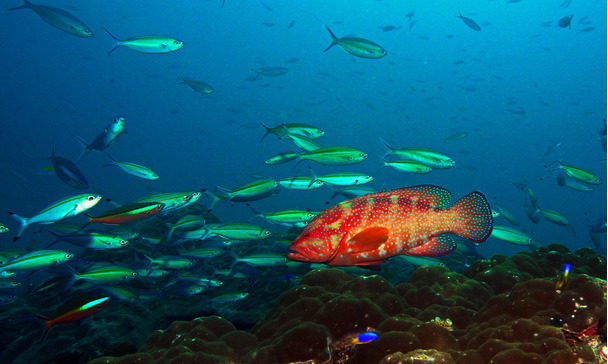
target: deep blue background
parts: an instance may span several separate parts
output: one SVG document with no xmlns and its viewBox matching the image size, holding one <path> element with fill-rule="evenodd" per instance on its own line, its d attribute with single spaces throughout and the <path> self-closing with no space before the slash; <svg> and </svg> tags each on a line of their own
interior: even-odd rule
<svg viewBox="0 0 608 364">
<path fill-rule="evenodd" d="M 93 152 L 79 164 L 95 191 L 123 203 L 155 192 L 237 187 L 251 180 L 250 173 L 279 178 L 308 174 L 307 164 L 320 174 L 343 170 L 373 174 L 377 190 L 431 182 L 451 190 L 455 200 L 475 189 L 483 191 L 491 201 L 515 213 L 526 231 L 544 243 L 559 242 L 573 249 L 589 245 L 587 222 L 606 216 L 606 185 L 595 186 L 596 192 L 585 193 L 559 187 L 552 178 L 541 180 L 554 157 L 543 159 L 544 152 L 557 141 L 564 144 L 556 153 L 566 163 L 586 168 L 606 180 L 606 158 L 597 132 L 606 116 L 606 1 L 573 2 L 567 9 L 558 7 L 563 1 L 463 1 L 455 3 L 386 1 L 263 1 L 274 10 L 269 12 L 259 1 L 227 0 L 223 9 L 220 1 L 45 1 L 44 4 L 67 10 L 92 28 L 94 38 L 78 38 L 62 32 L 41 21 L 32 10 L 4 11 L 0 14 L 2 127 L 0 131 L 0 208 L 29 217 L 59 198 L 78 193 L 53 176 L 38 175 L 54 145 L 57 154 L 75 160 L 80 151 L 75 134 L 91 142 L 112 116 L 121 115 L 127 118 L 126 133 L 108 150 L 115 159 L 147 165 L 160 175 L 159 181 L 144 181 L 105 164 L 110 160 L 102 153 Z M 272 136 L 259 143 L 264 133 L 261 123 L 272 126 L 292 122 L 309 123 L 327 131 L 320 141 L 324 146 L 345 145 L 362 149 L 371 156 L 363 164 L 343 167 L 325 167 L 308 163 L 265 166 L 267 157 L 294 147 Z M 456 160 L 456 167 L 423 175 L 407 175 L 387 168 L 379 171 L 384 148 L 378 136 L 398 147 L 420 146 L 440 150 Z M 169 54 L 141 54 L 123 47 L 108 55 L 113 40 L 102 30 L 104 26 L 120 39 L 157 33 L 184 41 L 183 49 Z M 283 191 L 277 196 L 252 203 L 258 210 L 268 211 L 291 208 L 321 210 L 332 191 L 325 188 L 311 191 Z M 545 221 L 533 226 L 523 213 L 524 194 L 510 184 L 527 179 L 542 207 L 564 213 L 578 233 L 571 238 L 563 228 Z M 374 60 L 356 58 L 335 47 L 323 54 L 331 39 L 322 24 L 328 24 L 337 36 L 354 35 L 372 40 L 387 49 L 389 56 Z M 247 206 L 220 203 L 214 212 L 225 222 L 241 222 L 252 216 Z M 261 65 L 289 67 L 287 75 L 252 82 L 244 81 Z M 216 93 L 203 96 L 178 83 L 180 74 L 189 79 L 202 80 L 214 86 Z M 521 248 L 490 239 L 479 248 L 483 254 L 514 253 Z M 18 225 L 7 214 L 0 219 L 14 231 L 0 236 L 0 248 L 15 247 L 11 240 Z M 456 17 L 459 10 L 482 26 L 482 32 L 473 31 Z M 574 13 L 572 30 L 557 27 L 558 19 Z M 461 130 L 469 133 L 465 139 L 445 143 L 444 138 Z M 414 9 L 416 22 L 410 31 L 405 14 Z M 29 227 L 19 245 L 25 245 L 36 227 Z M 104 202 L 90 212 L 97 214 L 111 207 Z M 379 27 L 389 25 L 404 27 L 384 33 Z M 3 2 L 4 7 L 20 5 L 18 0 Z M 585 15 L 592 25 L 577 24 Z M 580 32 L 591 25 L 597 29 L 589 32 Z M 523 108 L 526 116 L 511 112 Z M 295 56 L 296 63 L 284 63 Z M 509 225 L 504 219 L 495 223 Z"/>
</svg>

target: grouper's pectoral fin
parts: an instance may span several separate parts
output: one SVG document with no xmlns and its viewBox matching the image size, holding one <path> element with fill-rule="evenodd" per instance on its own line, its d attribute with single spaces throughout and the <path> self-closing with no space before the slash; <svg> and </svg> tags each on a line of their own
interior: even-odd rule
<svg viewBox="0 0 608 364">
<path fill-rule="evenodd" d="M 360 232 L 348 240 L 345 247 L 348 252 L 353 254 L 372 251 L 380 247 L 388 238 L 389 230 L 383 227 L 371 227 Z"/>
<path fill-rule="evenodd" d="M 416 247 L 408 250 L 404 254 L 406 255 L 415 256 L 438 257 L 447 255 L 452 253 L 456 248 L 456 244 L 452 237 L 448 235 L 445 234 L 431 237 L 427 242 Z"/>
<path fill-rule="evenodd" d="M 388 238 L 388 229 L 381 227 L 371 227 L 360 232 L 346 241 L 346 234 L 340 242 L 337 248 L 325 264 L 340 266 L 348 266 L 352 265 L 365 266 L 383 263 L 381 259 L 372 261 L 362 256 L 368 254 L 373 255 L 373 251 L 378 249 Z"/>
</svg>

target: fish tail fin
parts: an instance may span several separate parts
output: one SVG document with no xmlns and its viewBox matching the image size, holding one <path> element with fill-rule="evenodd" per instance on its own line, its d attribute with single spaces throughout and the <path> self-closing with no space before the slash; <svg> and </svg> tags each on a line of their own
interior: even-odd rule
<svg viewBox="0 0 608 364">
<path fill-rule="evenodd" d="M 384 139 L 380 138 L 379 139 L 384 145 L 387 149 L 386 153 L 382 156 L 380 157 L 383 159 L 387 157 L 388 156 L 392 155 L 395 149 L 396 148 L 391 147 Z"/>
<path fill-rule="evenodd" d="M 271 135 L 271 128 L 270 128 L 261 122 L 259 123 L 264 127 L 266 132 L 262 138 L 261 138 L 259 142 L 261 143 L 270 133 Z"/>
<path fill-rule="evenodd" d="M 330 49 L 335 45 L 337 44 L 336 39 L 337 41 L 337 38 L 331 30 L 326 24 L 325 26 L 326 28 L 330 34 L 332 38 L 332 43 L 323 51 L 326 52 Z"/>
<path fill-rule="evenodd" d="M 68 265 L 64 264 L 63 266 L 67 268 L 65 269 L 68 269 L 72 275 L 72 277 L 67 283 L 63 289 L 66 290 L 73 286 L 80 278 L 78 275 L 78 273 L 73 268 Z"/>
<path fill-rule="evenodd" d="M 75 136 L 77 140 L 81 145 L 82 147 L 82 151 L 78 158 L 77 158 L 75 163 L 76 163 L 86 156 L 91 150 L 90 145 L 82 138 L 78 136 Z"/>
<path fill-rule="evenodd" d="M 116 37 L 109 31 L 104 27 L 102 28 L 112 37 L 115 42 L 113 47 L 108 53 L 108 55 L 112 54 L 121 44 L 119 39 Z"/>
<path fill-rule="evenodd" d="M 448 209 L 454 213 L 453 217 L 454 225 L 451 232 L 463 238 L 479 243 L 484 241 L 489 237 L 492 230 L 493 224 L 492 214 L 490 206 L 485 196 L 480 191 L 474 191 L 459 200 L 452 206 Z"/>
<path fill-rule="evenodd" d="M 310 188 L 315 182 L 319 180 L 318 177 L 318 176 L 314 171 L 311 166 L 308 166 L 309 171 L 310 170 L 312 177 L 311 181 L 308 186 Z"/>
<path fill-rule="evenodd" d="M 459 18 L 462 18 L 463 17 L 460 10 L 459 11 L 459 15 L 455 17 Z"/>
<path fill-rule="evenodd" d="M 106 153 L 109 158 L 111 159 L 112 163 L 107 164 L 103 165 L 103 167 L 114 166 L 114 165 L 118 165 L 115 159 L 108 153 Z"/>
<path fill-rule="evenodd" d="M 208 211 L 210 211 L 215 207 L 218 202 L 222 200 L 222 198 L 221 198 L 212 192 L 207 190 L 203 191 L 212 198 L 212 201 Z"/>
<path fill-rule="evenodd" d="M 20 226 L 17 235 L 13 238 L 13 242 L 14 241 L 18 240 L 26 228 L 29 224 L 29 219 L 27 218 L 22 217 L 14 213 L 10 212 L 7 213 L 12 216 L 19 222 Z"/>
<path fill-rule="evenodd" d="M 50 329 L 53 325 L 50 323 L 51 319 L 45 316 L 41 315 L 36 315 L 36 317 L 42 321 L 45 325 L 45 327 L 43 331 L 42 338 L 41 342 L 44 342 L 46 339 L 48 335 Z"/>
<path fill-rule="evenodd" d="M 28 8 L 31 8 L 31 3 L 27 0 L 23 0 L 23 4 L 20 6 L 7 9 L 8 10 L 16 10 Z"/>
</svg>

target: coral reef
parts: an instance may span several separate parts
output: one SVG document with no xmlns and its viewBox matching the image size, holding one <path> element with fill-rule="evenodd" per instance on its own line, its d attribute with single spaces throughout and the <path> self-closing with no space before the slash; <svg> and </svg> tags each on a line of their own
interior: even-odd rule
<svg viewBox="0 0 608 364">
<path fill-rule="evenodd" d="M 238 330 L 229 322 L 218 317 L 199 318 L 191 322 L 174 322 L 167 330 L 155 332 L 137 353 L 118 358 L 105 357 L 93 360 L 91 364 L 144 362 L 151 363 L 230 362 L 249 363 L 432 363 L 474 364 L 479 363 L 555 363 L 606 362 L 606 259 L 587 248 L 572 253 L 558 244 L 530 252 L 521 252 L 510 258 L 498 255 L 489 260 L 476 262 L 460 275 L 440 266 L 418 268 L 406 282 L 394 286 L 381 276 L 353 277 L 338 269 L 317 269 L 306 274 L 298 285 L 283 293 L 265 319 L 257 323 L 250 333 Z M 557 277 L 566 261 L 575 267 L 570 278 L 562 288 L 556 289 Z M 370 330 L 377 332 L 380 338 L 368 344 L 355 345 L 351 338 Z"/>
</svg>

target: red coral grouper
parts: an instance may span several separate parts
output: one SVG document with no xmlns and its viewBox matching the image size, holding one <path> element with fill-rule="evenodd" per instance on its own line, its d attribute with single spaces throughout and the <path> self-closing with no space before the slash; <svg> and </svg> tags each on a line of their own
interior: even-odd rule
<svg viewBox="0 0 608 364">
<path fill-rule="evenodd" d="M 312 220 L 298 237 L 288 248 L 292 251 L 286 255 L 291 260 L 339 266 L 372 265 L 383 263 L 384 259 L 401 254 L 405 255 L 437 257 L 450 254 L 455 250 L 456 244 L 448 232 L 475 242 L 484 242 L 491 234 L 493 221 L 490 207 L 484 195 L 477 191 L 471 193 L 459 200 L 452 207 L 447 207 L 451 197 L 449 190 L 433 185 L 421 185 L 369 194 L 344 201 L 325 210 Z"/>
</svg>

